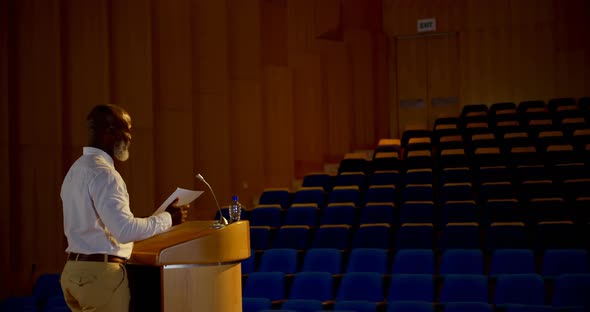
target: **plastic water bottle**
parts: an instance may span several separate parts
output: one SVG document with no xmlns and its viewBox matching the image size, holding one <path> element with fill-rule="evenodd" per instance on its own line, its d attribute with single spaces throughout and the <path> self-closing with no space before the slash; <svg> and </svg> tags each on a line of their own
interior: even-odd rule
<svg viewBox="0 0 590 312">
<path fill-rule="evenodd" d="M 241 216 L 242 207 L 241 203 L 238 201 L 238 197 L 239 196 L 236 195 L 232 196 L 232 201 L 229 207 L 229 215 L 230 219 L 229 221 L 230 223 L 234 222 L 239 221 Z"/>
</svg>

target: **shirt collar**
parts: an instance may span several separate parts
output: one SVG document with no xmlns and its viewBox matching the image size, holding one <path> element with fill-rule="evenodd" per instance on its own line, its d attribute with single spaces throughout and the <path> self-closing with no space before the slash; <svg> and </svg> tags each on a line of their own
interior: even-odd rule
<svg viewBox="0 0 590 312">
<path fill-rule="evenodd" d="M 83 147 L 83 155 L 94 155 L 103 157 L 111 166 L 114 166 L 114 162 L 111 156 L 107 153 L 100 149 L 93 147 Z"/>
</svg>

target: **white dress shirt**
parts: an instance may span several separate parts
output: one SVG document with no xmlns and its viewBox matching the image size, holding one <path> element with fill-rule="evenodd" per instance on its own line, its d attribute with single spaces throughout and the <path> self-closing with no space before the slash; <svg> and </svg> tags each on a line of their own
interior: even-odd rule
<svg viewBox="0 0 590 312">
<path fill-rule="evenodd" d="M 99 149 L 91 147 L 84 147 L 83 154 L 72 166 L 64 179 L 61 190 L 61 197 L 63 205 L 64 230 L 68 243 L 67 252 L 90 254 L 102 253 L 127 258 L 131 256 L 134 241 L 145 239 L 169 229 L 172 223 L 171 215 L 167 212 L 145 218 L 135 218 L 130 209 L 129 198 L 126 185 L 121 176 L 115 169 L 113 159 L 105 152 Z"/>
</svg>

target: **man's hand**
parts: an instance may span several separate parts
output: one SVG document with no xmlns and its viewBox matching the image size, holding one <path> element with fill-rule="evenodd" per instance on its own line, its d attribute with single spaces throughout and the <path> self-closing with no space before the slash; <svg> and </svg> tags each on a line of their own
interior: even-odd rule
<svg viewBox="0 0 590 312">
<path fill-rule="evenodd" d="M 186 222 L 186 221 L 188 214 L 187 208 L 188 210 L 189 205 L 187 205 L 180 207 L 176 206 L 178 199 L 173 202 L 173 203 L 169 205 L 165 211 L 171 214 L 172 220 L 172 226 L 173 226 Z"/>
</svg>

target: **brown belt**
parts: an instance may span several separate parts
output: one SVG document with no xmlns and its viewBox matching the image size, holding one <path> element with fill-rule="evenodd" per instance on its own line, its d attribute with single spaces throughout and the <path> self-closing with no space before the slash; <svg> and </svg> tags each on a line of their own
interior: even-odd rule
<svg viewBox="0 0 590 312">
<path fill-rule="evenodd" d="M 68 256 L 67 260 L 70 261 L 82 261 L 103 262 L 107 262 L 125 264 L 127 260 L 125 258 L 112 255 L 102 254 L 89 254 L 69 253 Z"/>
</svg>

